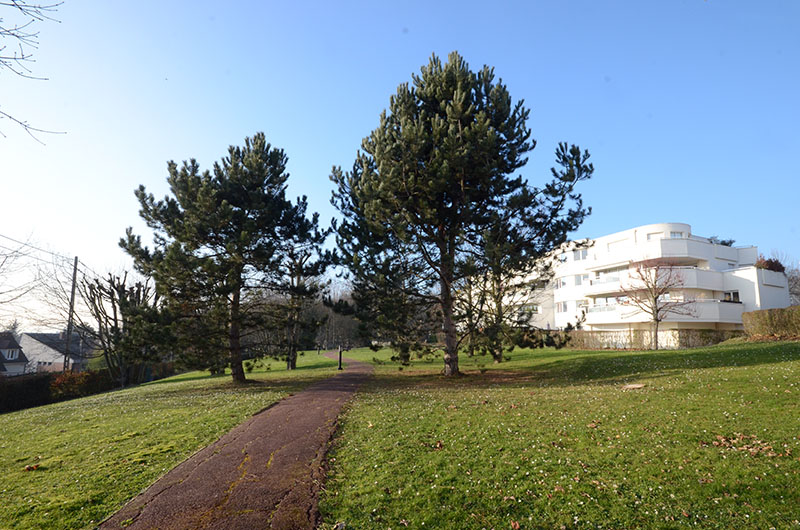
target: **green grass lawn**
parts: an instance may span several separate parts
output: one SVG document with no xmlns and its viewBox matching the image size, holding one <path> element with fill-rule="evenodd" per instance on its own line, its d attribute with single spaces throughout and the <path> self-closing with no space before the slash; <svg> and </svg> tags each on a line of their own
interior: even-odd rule
<svg viewBox="0 0 800 530">
<path fill-rule="evenodd" d="M 350 405 L 329 458 L 330 472 L 321 506 L 327 528 L 342 520 L 350 528 L 582 528 L 672 528 L 694 526 L 706 528 L 783 528 L 800 526 L 800 343 L 736 343 L 683 351 L 631 352 L 522 351 L 511 354 L 511 361 L 495 365 L 486 357 L 460 358 L 466 376 L 448 380 L 439 375 L 442 359 L 420 360 L 400 371 L 396 364 L 379 364 L 374 381 Z M 387 351 L 352 350 L 347 357 L 382 362 L 389 357 Z M 627 383 L 645 384 L 640 390 L 623 390 Z"/>
<path fill-rule="evenodd" d="M 91 528 L 184 459 L 265 407 L 312 382 L 335 373 L 335 362 L 313 353 L 300 357 L 296 371 L 286 373 L 283 362 L 271 361 L 269 370 L 255 370 L 247 376 L 255 383 L 235 386 L 229 376 L 210 377 L 206 372 L 192 372 L 133 388 L 6 414 L 0 415 L 0 528 Z M 26 472 L 26 466 L 37 468 Z"/>
</svg>

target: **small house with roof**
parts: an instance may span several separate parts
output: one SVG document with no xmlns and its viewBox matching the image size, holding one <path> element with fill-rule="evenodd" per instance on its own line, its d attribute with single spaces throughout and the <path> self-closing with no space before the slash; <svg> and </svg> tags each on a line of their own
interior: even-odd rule
<svg viewBox="0 0 800 530">
<path fill-rule="evenodd" d="M 11 332 L 0 332 L 0 376 L 10 376 L 23 375 L 26 371 L 29 360 L 23 352 L 23 349 Z"/>
<path fill-rule="evenodd" d="M 34 370 L 38 372 L 64 372 L 65 357 L 67 364 L 66 370 L 78 372 L 87 370 L 89 360 L 93 351 L 93 347 L 77 333 L 72 335 L 69 346 L 69 354 L 67 355 L 66 333 L 22 333 L 20 342 Z"/>
</svg>

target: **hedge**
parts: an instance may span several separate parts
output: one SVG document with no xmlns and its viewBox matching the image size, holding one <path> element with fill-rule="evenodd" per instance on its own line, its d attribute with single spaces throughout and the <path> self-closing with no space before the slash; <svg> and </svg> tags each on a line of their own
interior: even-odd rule
<svg viewBox="0 0 800 530">
<path fill-rule="evenodd" d="M 6 377 L 0 376 L 0 413 L 13 411 L 43 405 L 52 402 L 50 386 L 54 373 L 40 373 L 13 377 Z"/>
<path fill-rule="evenodd" d="M 107 369 L 98 371 L 70 372 L 49 372 L 10 377 L 0 376 L 0 413 L 13 411 L 95 394 L 118 388 L 118 381 L 114 380 Z M 176 373 L 174 363 L 170 362 L 139 364 L 129 367 L 128 380 L 130 384 L 137 384 L 171 376 Z"/>
<path fill-rule="evenodd" d="M 569 347 L 573 349 L 620 349 L 643 350 L 650 349 L 652 342 L 652 331 L 643 329 L 634 330 L 603 330 L 599 331 L 577 330 L 570 333 Z M 736 330 L 688 329 L 660 329 L 659 334 L 659 347 L 663 349 L 680 349 L 709 346 L 744 334 L 744 332 Z"/>
<path fill-rule="evenodd" d="M 795 338 L 800 337 L 800 306 L 793 306 L 786 308 L 761 310 L 743 313 L 742 317 L 745 330 L 748 335 L 755 336 L 772 336 L 786 338 Z"/>
</svg>

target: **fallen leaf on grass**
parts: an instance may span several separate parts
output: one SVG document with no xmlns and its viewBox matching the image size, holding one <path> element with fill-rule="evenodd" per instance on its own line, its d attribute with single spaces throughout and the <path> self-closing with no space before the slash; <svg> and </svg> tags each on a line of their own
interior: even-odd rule
<svg viewBox="0 0 800 530">
<path fill-rule="evenodd" d="M 785 446 L 785 452 L 778 453 L 774 450 L 772 445 L 759 439 L 754 435 L 745 435 L 741 433 L 734 433 L 734 435 L 729 437 L 720 435 L 715 436 L 716 439 L 710 442 L 700 441 L 701 447 L 705 447 L 712 446 L 740 452 L 751 456 L 764 455 L 768 457 L 774 457 L 791 456 L 791 449 Z"/>
</svg>

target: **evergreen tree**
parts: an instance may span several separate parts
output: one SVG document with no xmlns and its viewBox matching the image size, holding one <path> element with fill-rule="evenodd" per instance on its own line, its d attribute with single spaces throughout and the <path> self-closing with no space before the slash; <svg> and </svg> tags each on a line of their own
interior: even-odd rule
<svg viewBox="0 0 800 530">
<path fill-rule="evenodd" d="M 572 171 L 559 184 L 559 177 L 540 190 L 528 191 L 522 176 L 513 176 L 526 162 L 525 154 L 535 146 L 526 123 L 529 113 L 521 101 L 513 105 L 508 91 L 501 81 L 495 82 L 493 69 L 487 66 L 474 74 L 459 53 L 453 52 L 444 64 L 434 55 L 419 75 L 413 75 L 413 86 L 401 84 L 380 118 L 380 124 L 362 143 L 363 152 L 357 158 L 357 169 L 350 173 L 334 172 L 332 178 L 338 184 L 340 197 L 350 193 L 350 204 L 338 204 L 346 222 L 365 225 L 353 262 L 357 262 L 379 250 L 390 248 L 393 255 L 403 255 L 410 269 L 409 282 L 394 286 L 420 300 L 433 301 L 439 315 L 445 343 L 444 375 L 458 374 L 459 333 L 456 295 L 471 272 L 465 265 L 477 253 L 484 260 L 481 238 L 516 195 L 527 198 L 540 229 L 529 231 L 529 237 L 537 239 L 535 248 L 548 249 L 558 242 L 557 230 L 549 230 L 544 224 L 555 221 L 564 230 L 576 224 L 566 220 L 565 205 L 580 199 L 566 180 L 578 181 L 578 172 Z M 573 146 L 567 152 L 580 154 L 580 150 Z M 541 200 L 552 193 L 556 201 Z"/>
<path fill-rule="evenodd" d="M 319 297 L 325 285 L 321 278 L 333 260 L 332 252 L 323 250 L 323 244 L 332 230 L 319 228 L 319 214 L 314 213 L 309 220 L 307 216 L 307 198 L 303 196 L 297 200 L 286 217 L 286 222 L 279 230 L 279 262 L 272 284 L 272 290 L 284 298 L 284 307 L 281 315 L 285 332 L 285 350 L 288 370 L 296 369 L 298 347 L 302 335 L 316 323 L 303 318 L 305 311 L 314 300 Z"/>
<path fill-rule="evenodd" d="M 387 344 L 395 353 L 394 359 L 407 364 L 413 352 L 422 353 L 427 338 L 435 332 L 435 322 L 432 318 L 438 298 L 430 293 L 435 286 L 435 278 L 421 259 L 407 248 L 392 231 L 369 222 L 357 192 L 357 187 L 361 181 L 361 164 L 370 162 L 364 159 L 354 164 L 352 172 L 346 173 L 334 167 L 331 178 L 337 185 L 332 202 L 343 214 L 342 222 L 334 224 L 339 255 L 338 263 L 346 267 L 350 274 L 351 304 L 341 301 L 332 308 L 341 313 L 352 313 L 359 322 L 359 336 L 376 348 Z"/>
<path fill-rule="evenodd" d="M 155 232 L 155 247 L 152 251 L 141 244 L 141 239 L 129 230 L 120 244 L 134 259 L 138 269 L 154 278 L 158 290 L 183 325 L 183 339 L 202 353 L 205 347 L 202 341 L 185 334 L 207 326 L 214 347 L 221 335 L 225 336 L 233 380 L 240 382 L 246 381 L 242 365 L 241 332 L 258 314 L 248 311 L 242 299 L 251 289 L 263 287 L 265 275 L 273 274 L 280 262 L 279 247 L 284 228 L 293 211 L 292 204 L 285 199 L 287 157 L 282 150 L 270 146 L 262 132 L 246 139 L 244 147 L 230 146 L 227 156 L 213 166 L 213 172 L 201 171 L 194 159 L 179 166 L 173 162 L 168 163 L 170 195 L 158 201 L 141 186 L 135 193 L 141 205 L 140 215 Z"/>
<path fill-rule="evenodd" d="M 582 198 L 573 191 L 577 183 L 590 178 L 594 170 L 593 165 L 588 162 L 589 154 L 575 147 L 561 143 L 555 153 L 558 169 L 552 168 L 553 180 L 541 190 L 526 185 L 509 197 L 505 204 L 492 213 L 492 220 L 481 236 L 478 262 L 479 280 L 470 282 L 479 299 L 484 300 L 481 313 L 482 343 L 484 349 L 491 354 L 495 362 L 501 362 L 506 352 L 518 345 L 530 345 L 528 325 L 519 321 L 520 310 L 529 305 L 539 303 L 540 287 L 552 278 L 551 250 L 565 243 L 568 233 L 578 228 L 591 210 L 583 207 Z M 572 248 L 580 248 L 576 243 Z"/>
</svg>

